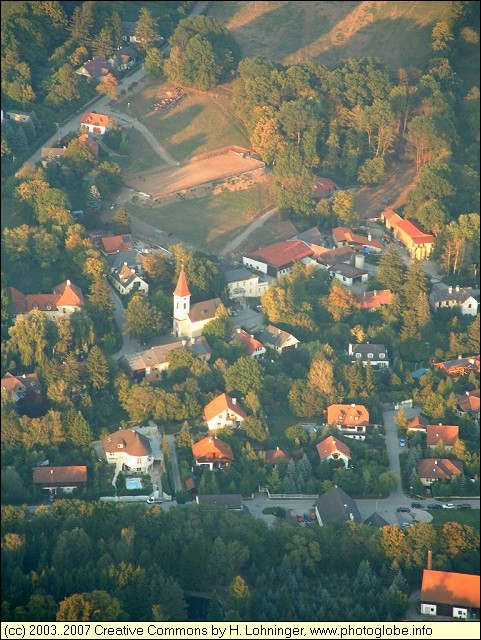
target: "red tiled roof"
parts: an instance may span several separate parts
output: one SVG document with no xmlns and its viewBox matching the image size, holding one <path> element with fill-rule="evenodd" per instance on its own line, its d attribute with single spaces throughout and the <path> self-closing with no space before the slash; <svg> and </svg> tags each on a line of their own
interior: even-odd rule
<svg viewBox="0 0 481 640">
<path fill-rule="evenodd" d="M 330 191 L 335 188 L 336 188 L 336 184 L 329 178 L 317 177 L 314 186 L 313 192 L 313 196 L 320 196 Z"/>
<path fill-rule="evenodd" d="M 199 460 L 203 459 L 215 461 L 234 460 L 232 449 L 228 444 L 215 437 L 207 437 L 192 445 L 192 452 L 195 460 Z"/>
<path fill-rule="evenodd" d="M 100 239 L 99 244 L 101 250 L 106 253 L 113 253 L 125 251 L 134 247 L 133 242 L 131 237 L 128 233 L 123 235 L 120 235 L 103 237 Z"/>
<path fill-rule="evenodd" d="M 418 475 L 421 478 L 443 480 L 441 479 L 449 480 L 454 475 L 462 474 L 463 468 L 463 463 L 459 460 L 426 458 L 420 460 L 417 467 Z"/>
<path fill-rule="evenodd" d="M 349 447 L 341 441 L 331 435 L 327 438 L 321 442 L 316 447 L 321 460 L 325 460 L 334 453 L 338 452 L 350 459 L 351 457 L 351 453 Z"/>
<path fill-rule="evenodd" d="M 207 422 L 224 411 L 228 410 L 234 413 L 243 420 L 247 417 L 247 416 L 242 407 L 229 396 L 225 393 L 222 393 L 207 404 L 204 408 L 204 417 Z"/>
<path fill-rule="evenodd" d="M 109 116 L 105 114 L 89 112 L 85 112 L 80 118 L 80 125 L 91 125 L 101 127 L 108 127 L 110 120 Z"/>
<path fill-rule="evenodd" d="M 415 224 L 409 220 L 401 218 L 397 213 L 391 211 L 387 211 L 382 214 L 386 220 L 389 220 L 392 227 L 396 227 L 408 235 L 415 244 L 433 244 L 435 241 L 435 237 L 431 234 L 426 233 Z"/>
<path fill-rule="evenodd" d="M 245 353 L 250 356 L 254 354 L 257 349 L 263 349 L 264 345 L 259 341 L 242 329 L 237 329 L 232 335 L 232 341 L 237 341 L 241 344 L 244 349 Z"/>
<path fill-rule="evenodd" d="M 447 375 L 461 375 L 469 371 L 475 371 L 480 374 L 480 355 L 476 356 L 468 356 L 464 358 L 459 358 L 455 360 L 434 363 L 434 366 L 443 370 Z"/>
<path fill-rule="evenodd" d="M 99 147 L 97 142 L 87 134 L 86 133 L 79 136 L 78 140 L 86 144 L 92 152 L 96 158 L 98 158 L 99 152 Z"/>
<path fill-rule="evenodd" d="M 392 298 L 392 293 L 390 289 L 375 291 L 368 291 L 359 293 L 354 295 L 361 309 L 374 309 L 379 307 L 385 305 L 391 304 Z"/>
<path fill-rule="evenodd" d="M 365 425 L 369 425 L 369 413 L 364 405 L 348 404 L 332 404 L 327 409 L 327 423 L 333 425 L 347 425 L 352 426 Z"/>
<path fill-rule="evenodd" d="M 291 458 L 290 453 L 283 451 L 278 447 L 273 450 L 266 450 L 265 453 L 266 458 L 266 462 L 270 464 L 288 464 Z"/>
<path fill-rule="evenodd" d="M 280 242 L 257 250 L 247 255 L 246 258 L 251 258 L 260 262 L 263 262 L 277 268 L 279 268 L 314 254 L 313 250 L 305 243 L 297 240 L 298 241 L 290 241 Z"/>
<path fill-rule="evenodd" d="M 80 483 L 87 481 L 87 466 L 62 466 L 56 467 L 46 466 L 44 467 L 33 467 L 33 480 L 34 484 Z"/>
<path fill-rule="evenodd" d="M 424 569 L 421 590 L 421 600 L 425 603 L 434 603 L 463 606 L 480 609 L 480 576 L 473 574 L 466 574 L 451 572 Z"/>
<path fill-rule="evenodd" d="M 80 288 L 76 285 L 72 284 L 70 280 L 67 280 L 56 287 L 55 286 L 54 293 L 58 298 L 56 303 L 57 307 L 64 306 L 83 306 L 84 302 L 83 294 Z"/>
<path fill-rule="evenodd" d="M 187 279 L 185 274 L 184 265 L 182 264 L 179 274 L 176 287 L 173 293 L 173 295 L 180 297 L 186 297 L 192 295 L 188 287 Z"/>
<path fill-rule="evenodd" d="M 453 446 L 458 441 L 459 433 L 459 427 L 454 425 L 433 425 L 429 424 L 426 428 L 426 432 L 427 436 L 426 441 L 427 446 L 436 446 L 442 442 L 446 446 Z"/>
<path fill-rule="evenodd" d="M 141 434 L 134 429 L 126 429 L 122 430 L 119 430 L 103 438 L 102 439 L 102 444 L 105 452 L 123 452 L 131 456 L 138 456 L 142 457 L 151 455 L 151 449 L 149 439 L 145 436 Z M 117 445 L 123 445 L 120 447 Z"/>
<path fill-rule="evenodd" d="M 406 427 L 406 430 L 423 430 L 425 431 L 428 424 L 428 420 L 422 416 L 416 416 L 409 420 Z"/>
<path fill-rule="evenodd" d="M 380 249 L 382 248 L 380 241 L 356 234 L 348 227 L 337 227 L 332 230 L 333 238 L 338 242 L 346 242 L 359 245 L 365 246 L 369 246 L 374 247 Z"/>
<path fill-rule="evenodd" d="M 40 384 L 38 376 L 35 372 L 16 376 L 8 372 L 7 372 L 1 380 L 1 384 L 2 390 L 12 393 L 16 391 L 18 387 L 28 390 L 32 389 L 36 390 L 40 390 Z"/>
<path fill-rule="evenodd" d="M 459 406 L 462 411 L 470 413 L 478 413 L 480 410 L 480 389 L 476 389 L 463 395 L 458 395 L 456 398 L 457 405 Z"/>
</svg>

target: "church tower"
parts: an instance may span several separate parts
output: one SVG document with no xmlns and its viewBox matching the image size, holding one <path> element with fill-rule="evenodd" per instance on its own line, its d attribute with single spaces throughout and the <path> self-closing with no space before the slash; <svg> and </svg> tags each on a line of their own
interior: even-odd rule
<svg viewBox="0 0 481 640">
<path fill-rule="evenodd" d="M 173 317 L 173 334 L 179 336 L 188 335 L 189 331 L 185 325 L 189 319 L 188 317 L 190 309 L 190 298 L 191 294 L 189 290 L 183 264 L 182 264 L 176 287 L 173 293 L 174 298 Z"/>
</svg>

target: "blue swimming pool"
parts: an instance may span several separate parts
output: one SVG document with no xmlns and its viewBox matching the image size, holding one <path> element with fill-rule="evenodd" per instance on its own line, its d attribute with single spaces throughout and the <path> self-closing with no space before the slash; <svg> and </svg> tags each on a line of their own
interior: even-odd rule
<svg viewBox="0 0 481 640">
<path fill-rule="evenodd" d="M 130 490 L 133 489 L 141 489 L 142 487 L 142 482 L 141 478 L 129 478 L 127 479 L 126 480 L 126 489 Z"/>
</svg>

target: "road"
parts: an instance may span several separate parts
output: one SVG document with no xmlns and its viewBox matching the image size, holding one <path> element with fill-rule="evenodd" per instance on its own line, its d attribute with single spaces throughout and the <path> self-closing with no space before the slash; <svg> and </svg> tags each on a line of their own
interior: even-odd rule
<svg viewBox="0 0 481 640">
<path fill-rule="evenodd" d="M 112 301 L 114 305 L 114 317 L 117 325 L 122 336 L 123 341 L 121 349 L 111 356 L 113 359 L 118 360 L 125 355 L 130 355 L 143 349 L 141 345 L 127 334 L 124 329 L 125 317 L 125 311 L 121 301 L 118 295 L 109 283 L 109 290 Z"/>
<path fill-rule="evenodd" d="M 231 253 L 243 242 L 244 242 L 251 233 L 261 226 L 268 220 L 276 213 L 278 212 L 278 208 L 273 208 L 262 215 L 254 221 L 242 232 L 226 245 L 223 248 L 219 253 L 219 255 L 227 255 Z"/>
</svg>

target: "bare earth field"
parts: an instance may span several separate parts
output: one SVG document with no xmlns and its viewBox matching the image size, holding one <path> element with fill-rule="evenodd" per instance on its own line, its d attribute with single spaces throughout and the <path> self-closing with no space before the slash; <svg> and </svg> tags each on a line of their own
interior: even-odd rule
<svg viewBox="0 0 481 640">
<path fill-rule="evenodd" d="M 421 68 L 430 56 L 430 42 L 432 29 L 448 2 L 427 0 L 398 2 L 388 1 L 336 1 L 332 2 L 284 1 L 219 1 L 211 3 L 208 14 L 223 23 L 233 34 L 240 45 L 244 56 L 259 55 L 285 63 L 308 57 L 329 66 L 347 57 L 379 56 L 393 69 L 414 65 Z"/>
</svg>

